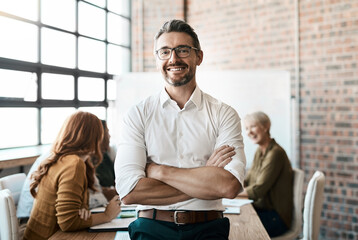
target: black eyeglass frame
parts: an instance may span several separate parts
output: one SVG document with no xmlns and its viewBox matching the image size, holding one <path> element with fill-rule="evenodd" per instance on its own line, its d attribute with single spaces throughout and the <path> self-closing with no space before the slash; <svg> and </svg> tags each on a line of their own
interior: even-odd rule
<svg viewBox="0 0 358 240">
<path fill-rule="evenodd" d="M 195 47 L 184 45 L 183 45 L 173 48 L 164 47 L 157 50 L 155 50 L 155 53 L 160 60 L 166 60 L 170 59 L 173 53 L 173 49 L 174 50 L 176 55 L 177 55 L 177 57 L 181 58 L 185 58 L 189 57 L 191 52 L 190 50 L 193 49 L 196 51 L 199 51 L 199 49 Z M 189 51 L 188 56 L 184 57 L 180 57 L 177 53 L 177 50 L 182 48 L 189 48 Z M 161 50 L 162 50 L 165 49 L 170 50 L 170 54 L 168 58 L 160 58 L 159 54 L 157 53 Z"/>
</svg>

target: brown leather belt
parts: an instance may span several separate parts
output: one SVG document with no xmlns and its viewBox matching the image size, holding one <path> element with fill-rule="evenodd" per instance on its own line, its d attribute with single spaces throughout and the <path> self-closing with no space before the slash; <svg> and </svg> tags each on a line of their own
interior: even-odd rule
<svg viewBox="0 0 358 240">
<path fill-rule="evenodd" d="M 200 223 L 217 219 L 223 218 L 223 212 L 219 211 L 177 211 L 163 210 L 152 209 L 148 210 L 140 210 L 138 214 L 138 217 L 142 218 L 146 218 L 163 221 L 172 222 L 173 222 L 179 225 L 186 224 Z"/>
</svg>

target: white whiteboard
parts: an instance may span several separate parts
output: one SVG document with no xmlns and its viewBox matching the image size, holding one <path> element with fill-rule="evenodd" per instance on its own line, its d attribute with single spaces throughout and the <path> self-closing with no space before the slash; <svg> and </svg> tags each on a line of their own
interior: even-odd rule
<svg viewBox="0 0 358 240">
<path fill-rule="evenodd" d="M 286 151 L 289 158 L 293 160 L 292 144 L 292 132 L 293 132 L 291 119 L 290 80 L 290 76 L 288 71 L 263 70 L 256 70 L 248 71 L 217 71 L 213 72 L 203 71 L 197 71 L 196 77 L 198 86 L 205 92 L 233 107 L 238 113 L 242 120 L 246 114 L 259 110 L 265 112 L 271 118 L 271 135 Z M 130 73 L 117 77 L 116 119 L 116 123 L 120 123 L 124 113 L 133 105 L 139 102 L 148 96 L 158 92 L 164 87 L 164 80 L 159 72 L 152 73 L 147 72 L 145 73 Z M 247 160 L 247 166 L 250 168 L 257 145 L 253 144 L 246 134 L 244 125 L 242 125 L 245 148 L 245 152 Z M 120 134 L 120 126 L 116 128 L 116 134 Z"/>
</svg>

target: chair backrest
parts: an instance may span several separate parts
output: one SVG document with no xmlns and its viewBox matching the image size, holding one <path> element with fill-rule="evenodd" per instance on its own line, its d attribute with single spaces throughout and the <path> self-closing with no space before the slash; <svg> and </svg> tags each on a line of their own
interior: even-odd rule
<svg viewBox="0 0 358 240">
<path fill-rule="evenodd" d="M 0 213 L 1 211 L 0 218 L 0 235 L 2 240 L 18 240 L 19 238 L 19 229 L 18 220 L 16 216 L 16 210 L 14 201 L 11 194 L 10 190 L 6 189 L 2 190 L 0 190 Z"/>
<path fill-rule="evenodd" d="M 291 227 L 289 230 L 282 235 L 272 238 L 274 240 L 289 240 L 296 239 L 300 234 L 302 230 L 302 216 L 303 190 L 304 176 L 304 172 L 301 170 L 297 168 L 293 168 L 293 211 Z"/>
<path fill-rule="evenodd" d="M 16 207 L 21 193 L 21 192 L 23 184 L 24 184 L 26 178 L 26 174 L 24 173 L 17 173 L 19 174 L 15 174 L 0 178 L 0 190 L 7 189 L 9 189 L 11 193 Z"/>
<path fill-rule="evenodd" d="M 324 185 L 325 181 L 325 177 L 323 173 L 319 171 L 316 171 L 310 180 L 308 184 L 307 190 L 304 203 L 304 214 L 303 212 L 304 217 L 303 234 L 303 238 L 307 240 L 317 240 L 318 238 L 320 227 L 320 221 L 323 201 Z"/>
<path fill-rule="evenodd" d="M 293 198 L 294 204 L 293 215 L 293 219 L 291 229 L 294 230 L 295 234 L 297 234 L 297 236 L 301 233 L 302 229 L 302 219 L 303 199 L 303 192 L 304 176 L 304 172 L 299 169 L 295 168 L 293 169 L 294 175 L 294 179 Z"/>
</svg>

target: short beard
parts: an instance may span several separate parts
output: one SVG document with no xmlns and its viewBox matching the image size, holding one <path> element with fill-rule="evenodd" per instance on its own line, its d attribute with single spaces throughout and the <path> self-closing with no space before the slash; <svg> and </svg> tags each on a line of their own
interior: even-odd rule
<svg viewBox="0 0 358 240">
<path fill-rule="evenodd" d="M 195 74 L 194 74 L 190 72 L 186 74 L 179 82 L 175 82 L 171 81 L 171 80 L 168 75 L 167 72 L 164 76 L 165 81 L 170 85 L 175 87 L 179 87 L 187 84 L 193 79 Z"/>
<path fill-rule="evenodd" d="M 194 77 L 189 78 L 191 77 L 186 76 L 179 82 L 172 82 L 169 77 L 165 77 L 165 81 L 172 86 L 177 87 L 185 85 L 190 82 L 193 78 Z"/>
</svg>

